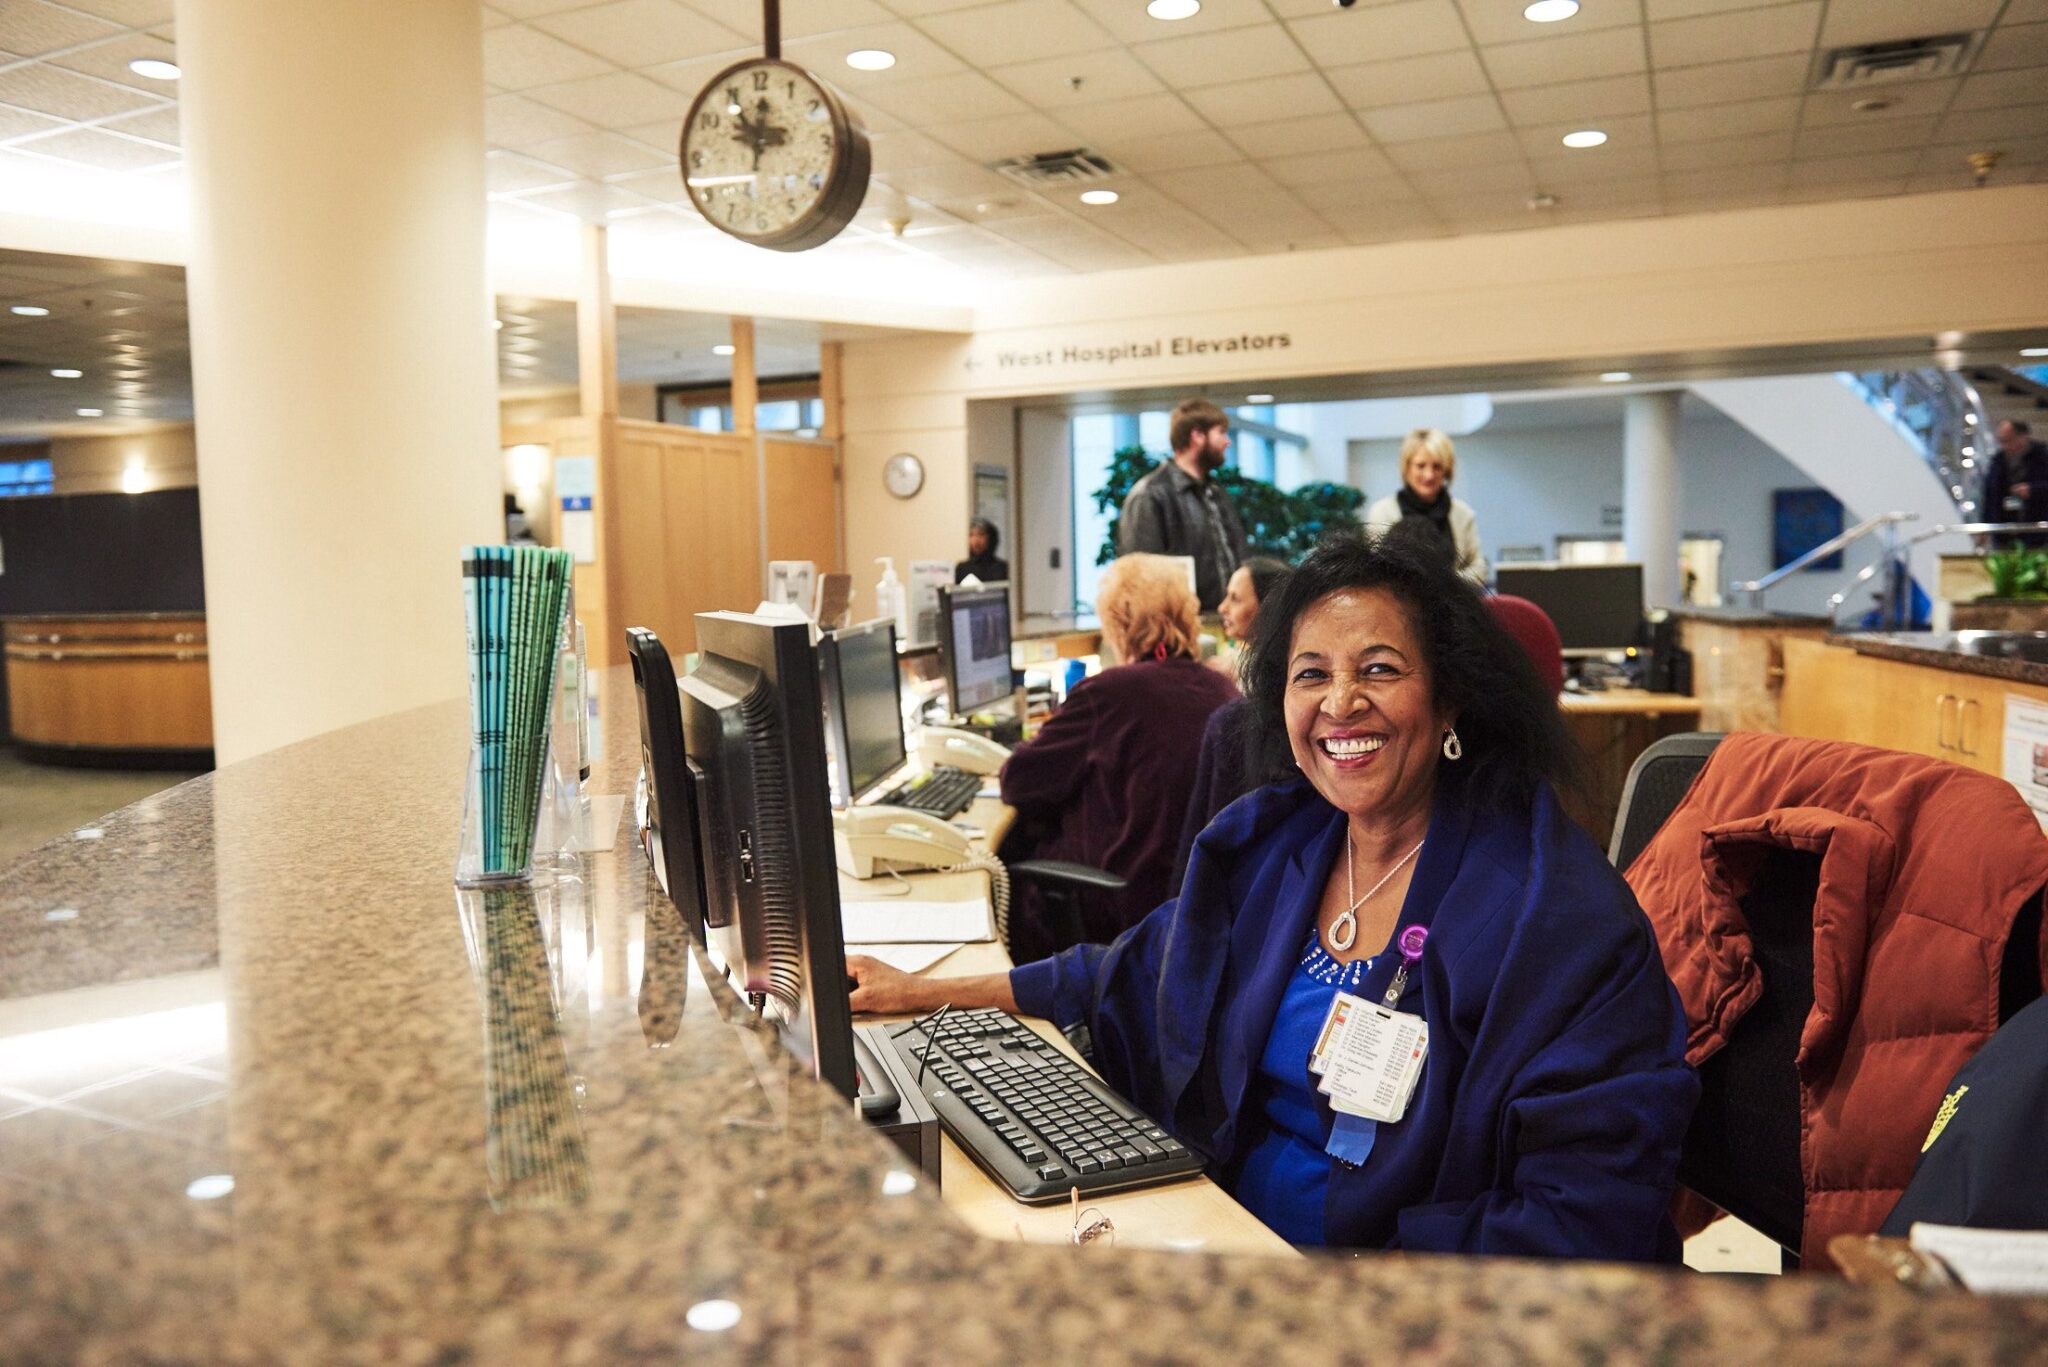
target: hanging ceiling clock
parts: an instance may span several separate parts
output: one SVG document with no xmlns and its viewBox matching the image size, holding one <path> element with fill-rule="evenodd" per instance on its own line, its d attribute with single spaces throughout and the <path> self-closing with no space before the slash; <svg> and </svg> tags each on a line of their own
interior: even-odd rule
<svg viewBox="0 0 2048 1367">
<path fill-rule="evenodd" d="M 795 64 L 780 60 L 776 18 L 770 14 L 768 56 L 739 62 L 716 75 L 691 105 L 680 139 L 681 170 L 691 200 L 711 224 L 739 240 L 761 247 L 791 252 L 807 250 L 831 240 L 851 221 L 863 201 L 872 167 L 868 136 L 854 111 L 827 85 Z"/>
</svg>

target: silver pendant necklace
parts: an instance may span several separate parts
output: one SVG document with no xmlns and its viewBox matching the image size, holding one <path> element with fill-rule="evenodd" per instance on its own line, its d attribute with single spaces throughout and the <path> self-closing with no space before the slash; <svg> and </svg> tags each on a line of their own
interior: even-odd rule
<svg viewBox="0 0 2048 1367">
<path fill-rule="evenodd" d="M 1347 868 L 1347 895 L 1350 899 L 1350 905 L 1333 923 L 1330 929 L 1330 944 L 1340 952 L 1347 952 L 1355 942 L 1358 926 L 1356 911 L 1364 901 L 1369 900 L 1389 882 L 1396 873 L 1418 854 L 1426 840 L 1421 841 L 1390 868 L 1385 875 L 1361 896 L 1355 896 L 1355 866 L 1352 837 L 1347 829 L 1346 840 Z"/>
</svg>

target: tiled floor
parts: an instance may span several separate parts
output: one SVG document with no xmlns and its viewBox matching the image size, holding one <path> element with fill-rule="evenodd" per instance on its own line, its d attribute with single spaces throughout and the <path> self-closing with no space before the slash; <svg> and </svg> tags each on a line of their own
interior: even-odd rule
<svg viewBox="0 0 2048 1367">
<path fill-rule="evenodd" d="M 40 765 L 23 760 L 10 746 L 0 742 L 0 865 L 49 840 L 90 822 L 100 816 L 193 777 L 193 773 L 172 771 L 121 771 Z"/>
</svg>

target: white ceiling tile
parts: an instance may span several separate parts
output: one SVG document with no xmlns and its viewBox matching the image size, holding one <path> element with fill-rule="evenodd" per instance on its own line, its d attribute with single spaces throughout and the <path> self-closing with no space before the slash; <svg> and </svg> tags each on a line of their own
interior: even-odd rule
<svg viewBox="0 0 2048 1367">
<path fill-rule="evenodd" d="M 716 77 L 736 62 L 760 56 L 757 50 L 744 49 L 736 52 L 720 53 L 648 66 L 641 70 L 640 74 L 692 99 L 713 83 Z M 845 89 L 835 78 L 832 82 L 835 88 Z"/>
<path fill-rule="evenodd" d="M 1360 116 L 1373 137 L 1382 143 L 1389 144 L 1490 132 L 1505 129 L 1507 123 L 1496 98 L 1489 94 L 1415 104 L 1391 106 L 1365 111 Z"/>
<path fill-rule="evenodd" d="M 487 142 L 492 146 L 519 149 L 556 138 L 594 131 L 591 124 L 518 95 L 508 94 L 491 97 L 485 101 L 485 130 Z"/>
<path fill-rule="evenodd" d="M 2001 24 L 2006 26 L 2044 22 L 2048 22 L 2048 0 L 2009 0 L 2000 20 Z"/>
<path fill-rule="evenodd" d="M 913 18 L 972 7 L 987 0 L 882 0 L 883 5 L 896 15 L 907 18 Z"/>
<path fill-rule="evenodd" d="M 1664 111 L 1658 115 L 1659 134 L 1665 144 L 1792 130 L 1797 124 L 1800 102 L 1797 98 L 1787 97 Z"/>
<path fill-rule="evenodd" d="M 1282 28 L 1270 25 L 1159 40 L 1135 45 L 1131 50 L 1169 86 L 1191 95 L 1223 76 L 1236 78 L 1235 83 L 1307 70 L 1311 64 Z"/>
<path fill-rule="evenodd" d="M 870 141 L 874 169 L 878 172 L 895 172 L 942 164 L 957 159 L 957 154 L 922 134 L 911 131 L 873 134 Z"/>
<path fill-rule="evenodd" d="M 1518 190 L 1464 198 L 1447 198 L 1432 201 L 1432 206 L 1455 233 L 1466 233 L 1525 230 L 1545 226 L 1549 220 L 1527 209 L 1525 192 Z"/>
<path fill-rule="evenodd" d="M 37 62 L 0 71 L 0 102 L 68 121 L 92 120 L 161 105 L 162 99 Z"/>
<path fill-rule="evenodd" d="M 178 162 L 180 152 L 153 143 L 124 137 L 95 128 L 74 128 L 16 145 L 17 149 L 111 171 L 136 171 Z"/>
<path fill-rule="evenodd" d="M 2048 103 L 1997 109 L 1976 110 L 1951 113 L 1940 122 L 1939 130 L 1929 141 L 1971 141 L 2000 142 L 2005 140 L 2048 135 Z"/>
<path fill-rule="evenodd" d="M 1517 124 L 1527 124 L 1589 119 L 1599 116 L 1645 113 L 1651 108 L 1648 76 L 1638 73 L 1599 80 L 1532 87 L 1504 92 L 1499 99 L 1509 118 Z"/>
<path fill-rule="evenodd" d="M 1489 89 L 1488 78 L 1475 53 L 1468 49 L 1415 56 L 1393 61 L 1371 62 L 1328 69 L 1324 73 L 1342 101 L 1354 108 L 1369 108 L 1482 93 Z"/>
<path fill-rule="evenodd" d="M 1334 151 L 1367 145 L 1369 140 L 1352 115 L 1339 113 L 1233 127 L 1227 134 L 1250 158 L 1257 159 Z"/>
<path fill-rule="evenodd" d="M 1783 161 L 1664 174 L 1663 183 L 1665 195 L 1696 198 L 1725 193 L 1780 189 L 1790 171 Z"/>
<path fill-rule="evenodd" d="M 487 5 L 481 7 L 483 28 L 489 29 L 503 26 L 514 21 L 512 17 Z"/>
<path fill-rule="evenodd" d="M 967 198 L 1001 198 L 1019 193 L 1018 187 L 990 170 L 962 161 L 944 165 L 915 169 L 890 175 L 887 180 L 894 188 L 907 195 L 934 203 Z"/>
<path fill-rule="evenodd" d="M 525 20 L 540 16 L 589 6 L 594 0 L 492 0 L 493 6 L 517 20 Z"/>
<path fill-rule="evenodd" d="M 145 59 L 175 61 L 176 50 L 172 44 L 148 34 L 132 33 L 48 58 L 53 65 L 132 87 L 161 98 L 175 98 L 177 85 L 142 76 L 130 69 L 130 62 Z"/>
<path fill-rule="evenodd" d="M 1887 119 L 1857 124 L 1801 128 L 1796 145 L 1795 156 L 1807 159 L 1861 153 L 1891 152 L 1910 149 L 1917 153 L 1932 138 L 1937 120 L 1930 116 L 1916 119 Z M 2048 119 L 2043 120 L 2044 129 L 2048 129 Z"/>
<path fill-rule="evenodd" d="M 172 147 L 181 145 L 181 133 L 178 108 L 173 104 L 104 122 L 103 128 L 131 136 L 144 138 Z"/>
<path fill-rule="evenodd" d="M 576 178 L 574 172 L 515 153 L 494 150 L 486 155 L 486 189 L 490 194 L 510 194 L 559 184 Z"/>
<path fill-rule="evenodd" d="M 1556 33 L 1561 29 L 1576 33 L 1610 27 L 1623 27 L 1640 23 L 1643 16 L 1640 0 L 1594 0 L 1563 24 L 1535 24 L 1523 16 L 1530 0 L 1457 0 L 1474 41 L 1482 45 L 1520 41 Z"/>
<path fill-rule="evenodd" d="M 1529 156 L 1529 165 L 1536 182 L 1547 190 L 1618 181 L 1655 181 L 1661 168 L 1655 146 L 1646 143 L 1634 148 L 1617 149 L 1610 146 L 1581 152 L 1552 145 L 1549 153 Z"/>
<path fill-rule="evenodd" d="M 1236 204 L 1281 192 L 1281 184 L 1247 161 L 1238 161 L 1220 169 L 1184 170 L 1151 174 L 1146 178 L 1154 187 L 1207 217 L 1213 217 L 1211 210 L 1218 204 Z"/>
<path fill-rule="evenodd" d="M 1651 55 L 1657 68 L 1678 67 L 1751 58 L 1779 53 L 1808 51 L 1814 45 L 1823 7 L 1819 0 L 1791 4 L 1649 25 Z"/>
<path fill-rule="evenodd" d="M 1409 175 L 1409 180 L 1424 200 L 1469 199 L 1481 197 L 1508 198 L 1523 202 L 1538 186 L 1533 174 L 1522 162 L 1491 165 Z"/>
<path fill-rule="evenodd" d="M 629 70 L 741 48 L 750 37 L 709 19 L 674 0 L 614 0 L 608 3 L 532 20 L 533 27 Z"/>
<path fill-rule="evenodd" d="M 517 197 L 517 202 L 570 214 L 589 222 L 598 222 L 620 211 L 650 208 L 650 202 L 641 197 L 608 185 L 602 186 L 584 182 L 524 194 Z"/>
<path fill-rule="evenodd" d="M 1112 43 L 1103 30 L 1067 0 L 1002 0 L 973 9 L 926 17 L 917 22 L 922 31 L 976 67 L 985 69 L 997 65 L 1100 50 Z"/>
<path fill-rule="evenodd" d="M 781 0 L 781 28 L 784 41 L 888 22 L 892 15 L 874 0 Z M 709 3 L 698 6 L 758 42 L 760 34 L 759 13 Z"/>
<path fill-rule="evenodd" d="M 170 24 L 174 16 L 174 0 L 65 0 L 65 8 L 84 12 L 129 28 L 147 28 L 152 26 Z"/>
<path fill-rule="evenodd" d="M 1497 87 L 1504 89 L 1597 79 L 1643 71 L 1646 63 L 1640 27 L 1601 30 L 1483 48 L 1480 54 Z"/>
<path fill-rule="evenodd" d="M 1988 27 L 1997 16 L 2004 0 L 1830 0 L 1819 40 L 1823 48 L 1894 41 L 1937 34 L 1971 31 Z"/>
<path fill-rule="evenodd" d="M 1791 154 L 1795 134 L 1789 129 L 1778 132 L 1679 144 L 1666 143 L 1660 150 L 1660 159 L 1666 173 L 1744 165 L 1786 162 Z"/>
<path fill-rule="evenodd" d="M 1107 47 L 1095 51 L 990 68 L 986 74 L 1030 103 L 1047 112 L 1062 114 L 1068 109 L 1110 101 L 1121 101 L 1162 91 L 1161 82 L 1122 48 Z"/>
<path fill-rule="evenodd" d="M 1918 153 L 1908 151 L 1796 161 L 1792 165 L 1787 186 L 1799 186 L 1893 179 L 1900 183 L 1915 170 Z"/>
<path fill-rule="evenodd" d="M 1265 159 L 1259 165 L 1274 182 L 1300 192 L 1322 185 L 1358 184 L 1389 179 L 1397 175 L 1397 169 L 1384 153 L 1372 148 L 1356 148 L 1345 151 L 1314 153 Z"/>
<path fill-rule="evenodd" d="M 1388 149 L 1388 157 L 1404 171 L 1423 174 L 1470 167 L 1522 163 L 1523 151 L 1515 135 L 1510 132 L 1495 132 L 1470 136 L 1403 143 Z"/>
<path fill-rule="evenodd" d="M 1556 195 L 1560 219 L 1567 221 L 1586 221 L 1593 216 L 1610 216 L 1619 213 L 1654 212 L 1661 208 L 1662 190 L 1658 177 L 1653 172 L 1645 177 L 1607 180 L 1591 183 L 1558 184 L 1538 174 L 1538 183 Z"/>
<path fill-rule="evenodd" d="M 1102 147 L 1117 164 L 1127 169 L 1147 174 L 1221 165 L 1240 160 L 1243 154 L 1221 134 L 1206 130 L 1120 141 L 1105 140 Z"/>
<path fill-rule="evenodd" d="M 2033 23 L 2017 26 L 2002 24 L 1986 41 L 1973 68 L 1977 72 L 1987 72 L 2022 67 L 2048 66 L 2048 23 Z"/>
<path fill-rule="evenodd" d="M 1394 205 L 1409 205 L 1411 213 L 1418 193 L 1405 178 L 1382 176 L 1371 178 L 1327 178 L 1289 187 L 1303 203 L 1334 223 L 1340 223 L 1344 218 L 1391 210 Z"/>
<path fill-rule="evenodd" d="M 1172 36 L 1180 36 L 1267 23 L 1272 19 L 1264 0 L 1202 0 L 1200 12 L 1185 20 L 1166 22 L 1148 16 L 1143 4 L 1122 3 L 1118 0 L 1088 0 L 1086 7 L 1091 17 L 1120 42 L 1131 44 Z"/>
<path fill-rule="evenodd" d="M 1807 53 L 1799 52 L 1741 61 L 1653 71 L 1651 76 L 1658 108 L 1665 109 L 1801 94 L 1806 88 L 1810 64 Z"/>
<path fill-rule="evenodd" d="M 962 70 L 921 81 L 898 82 L 866 92 L 866 101 L 908 122 L 914 127 L 935 130 L 948 121 L 986 118 L 1025 111 L 1025 103 L 978 72 Z"/>
<path fill-rule="evenodd" d="M 1945 80 L 1891 83 L 1883 87 L 1854 91 L 1831 91 L 1815 92 L 1807 97 L 1801 115 L 1801 125 L 1807 127 L 1861 124 L 1910 118 L 1938 116 L 1949 108 L 1961 81 Z M 1855 104 L 1883 101 L 1885 108 L 1857 110 Z"/>
<path fill-rule="evenodd" d="M 1177 94 L 1161 93 L 1124 100 L 1110 101 L 1060 111 L 1060 121 L 1091 142 L 1097 144 L 1201 130 L 1204 122 Z"/>
<path fill-rule="evenodd" d="M 988 119 L 942 124 L 928 130 L 931 137 L 976 162 L 983 163 L 1062 150 L 1072 147 L 1074 136 L 1042 113 L 1027 111 Z"/>
<path fill-rule="evenodd" d="M 613 131 L 646 147 L 667 159 L 678 158 L 681 128 L 678 120 L 670 118 L 651 123 Z"/>
<path fill-rule="evenodd" d="M 50 132 L 66 126 L 63 120 L 0 104 L 0 142 L 28 135 Z"/>
<path fill-rule="evenodd" d="M 121 34 L 121 26 L 41 0 L 9 0 L 0 9 L 0 49 L 24 56 L 37 56 Z"/>
<path fill-rule="evenodd" d="M 1311 71 L 1260 80 L 1240 81 L 1188 88 L 1182 91 L 1188 103 L 1217 127 L 1267 122 L 1280 118 L 1339 112 L 1344 108 L 1321 78 Z"/>
<path fill-rule="evenodd" d="M 534 100 L 606 128 L 620 128 L 673 118 L 679 126 L 689 109 L 690 99 L 686 95 L 633 73 L 617 71 L 607 75 L 532 88 L 526 92 Z"/>
<path fill-rule="evenodd" d="M 1896 196 L 1905 192 L 1904 182 L 1895 176 L 1877 180 L 1846 182 L 1828 181 L 1789 184 L 1779 202 L 1790 204 L 1817 202 L 1838 202 L 1861 199 Z"/>
<path fill-rule="evenodd" d="M 613 70 L 611 65 L 595 55 L 580 50 L 525 25 L 513 25 L 486 31 L 483 36 L 485 81 L 504 90 L 522 90 L 536 86 L 600 75 Z"/>
<path fill-rule="evenodd" d="M 1451 0 L 1399 0 L 1395 3 L 1318 14 L 1312 17 L 1288 21 L 1287 26 L 1320 66 L 1332 67 L 1468 48 L 1470 42 L 1459 14 Z"/>
<path fill-rule="evenodd" d="M 934 207 L 954 218 L 987 228 L 992 231 L 1009 222 L 1018 219 L 1047 217 L 1050 212 L 1045 202 L 1034 196 L 1016 190 L 999 197 L 984 198 L 976 196 L 939 202 Z"/>
<path fill-rule="evenodd" d="M 671 164 L 671 159 L 654 152 L 642 144 L 607 131 L 572 136 L 539 144 L 526 150 L 532 158 L 558 166 L 594 180 L 610 176 Z"/>
<path fill-rule="evenodd" d="M 2048 83 L 2040 72 L 2032 70 L 2010 70 L 1966 77 L 1951 107 L 1952 111 L 1998 108 L 2048 101 Z"/>
<path fill-rule="evenodd" d="M 1761 4 L 1780 3 L 1784 0 L 1643 0 L 1645 19 L 1651 22 L 1694 17 L 1736 10 L 1758 8 Z"/>
</svg>

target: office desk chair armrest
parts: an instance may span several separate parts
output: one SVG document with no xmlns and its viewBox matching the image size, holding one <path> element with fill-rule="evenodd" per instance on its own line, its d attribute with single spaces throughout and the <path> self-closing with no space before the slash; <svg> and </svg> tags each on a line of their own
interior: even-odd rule
<svg viewBox="0 0 2048 1367">
<path fill-rule="evenodd" d="M 1031 859 L 1007 863 L 1013 878 L 1034 881 L 1048 888 L 1073 889 L 1090 889 L 1108 892 L 1119 891 L 1126 887 L 1126 880 L 1103 869 L 1067 861 Z"/>
</svg>

